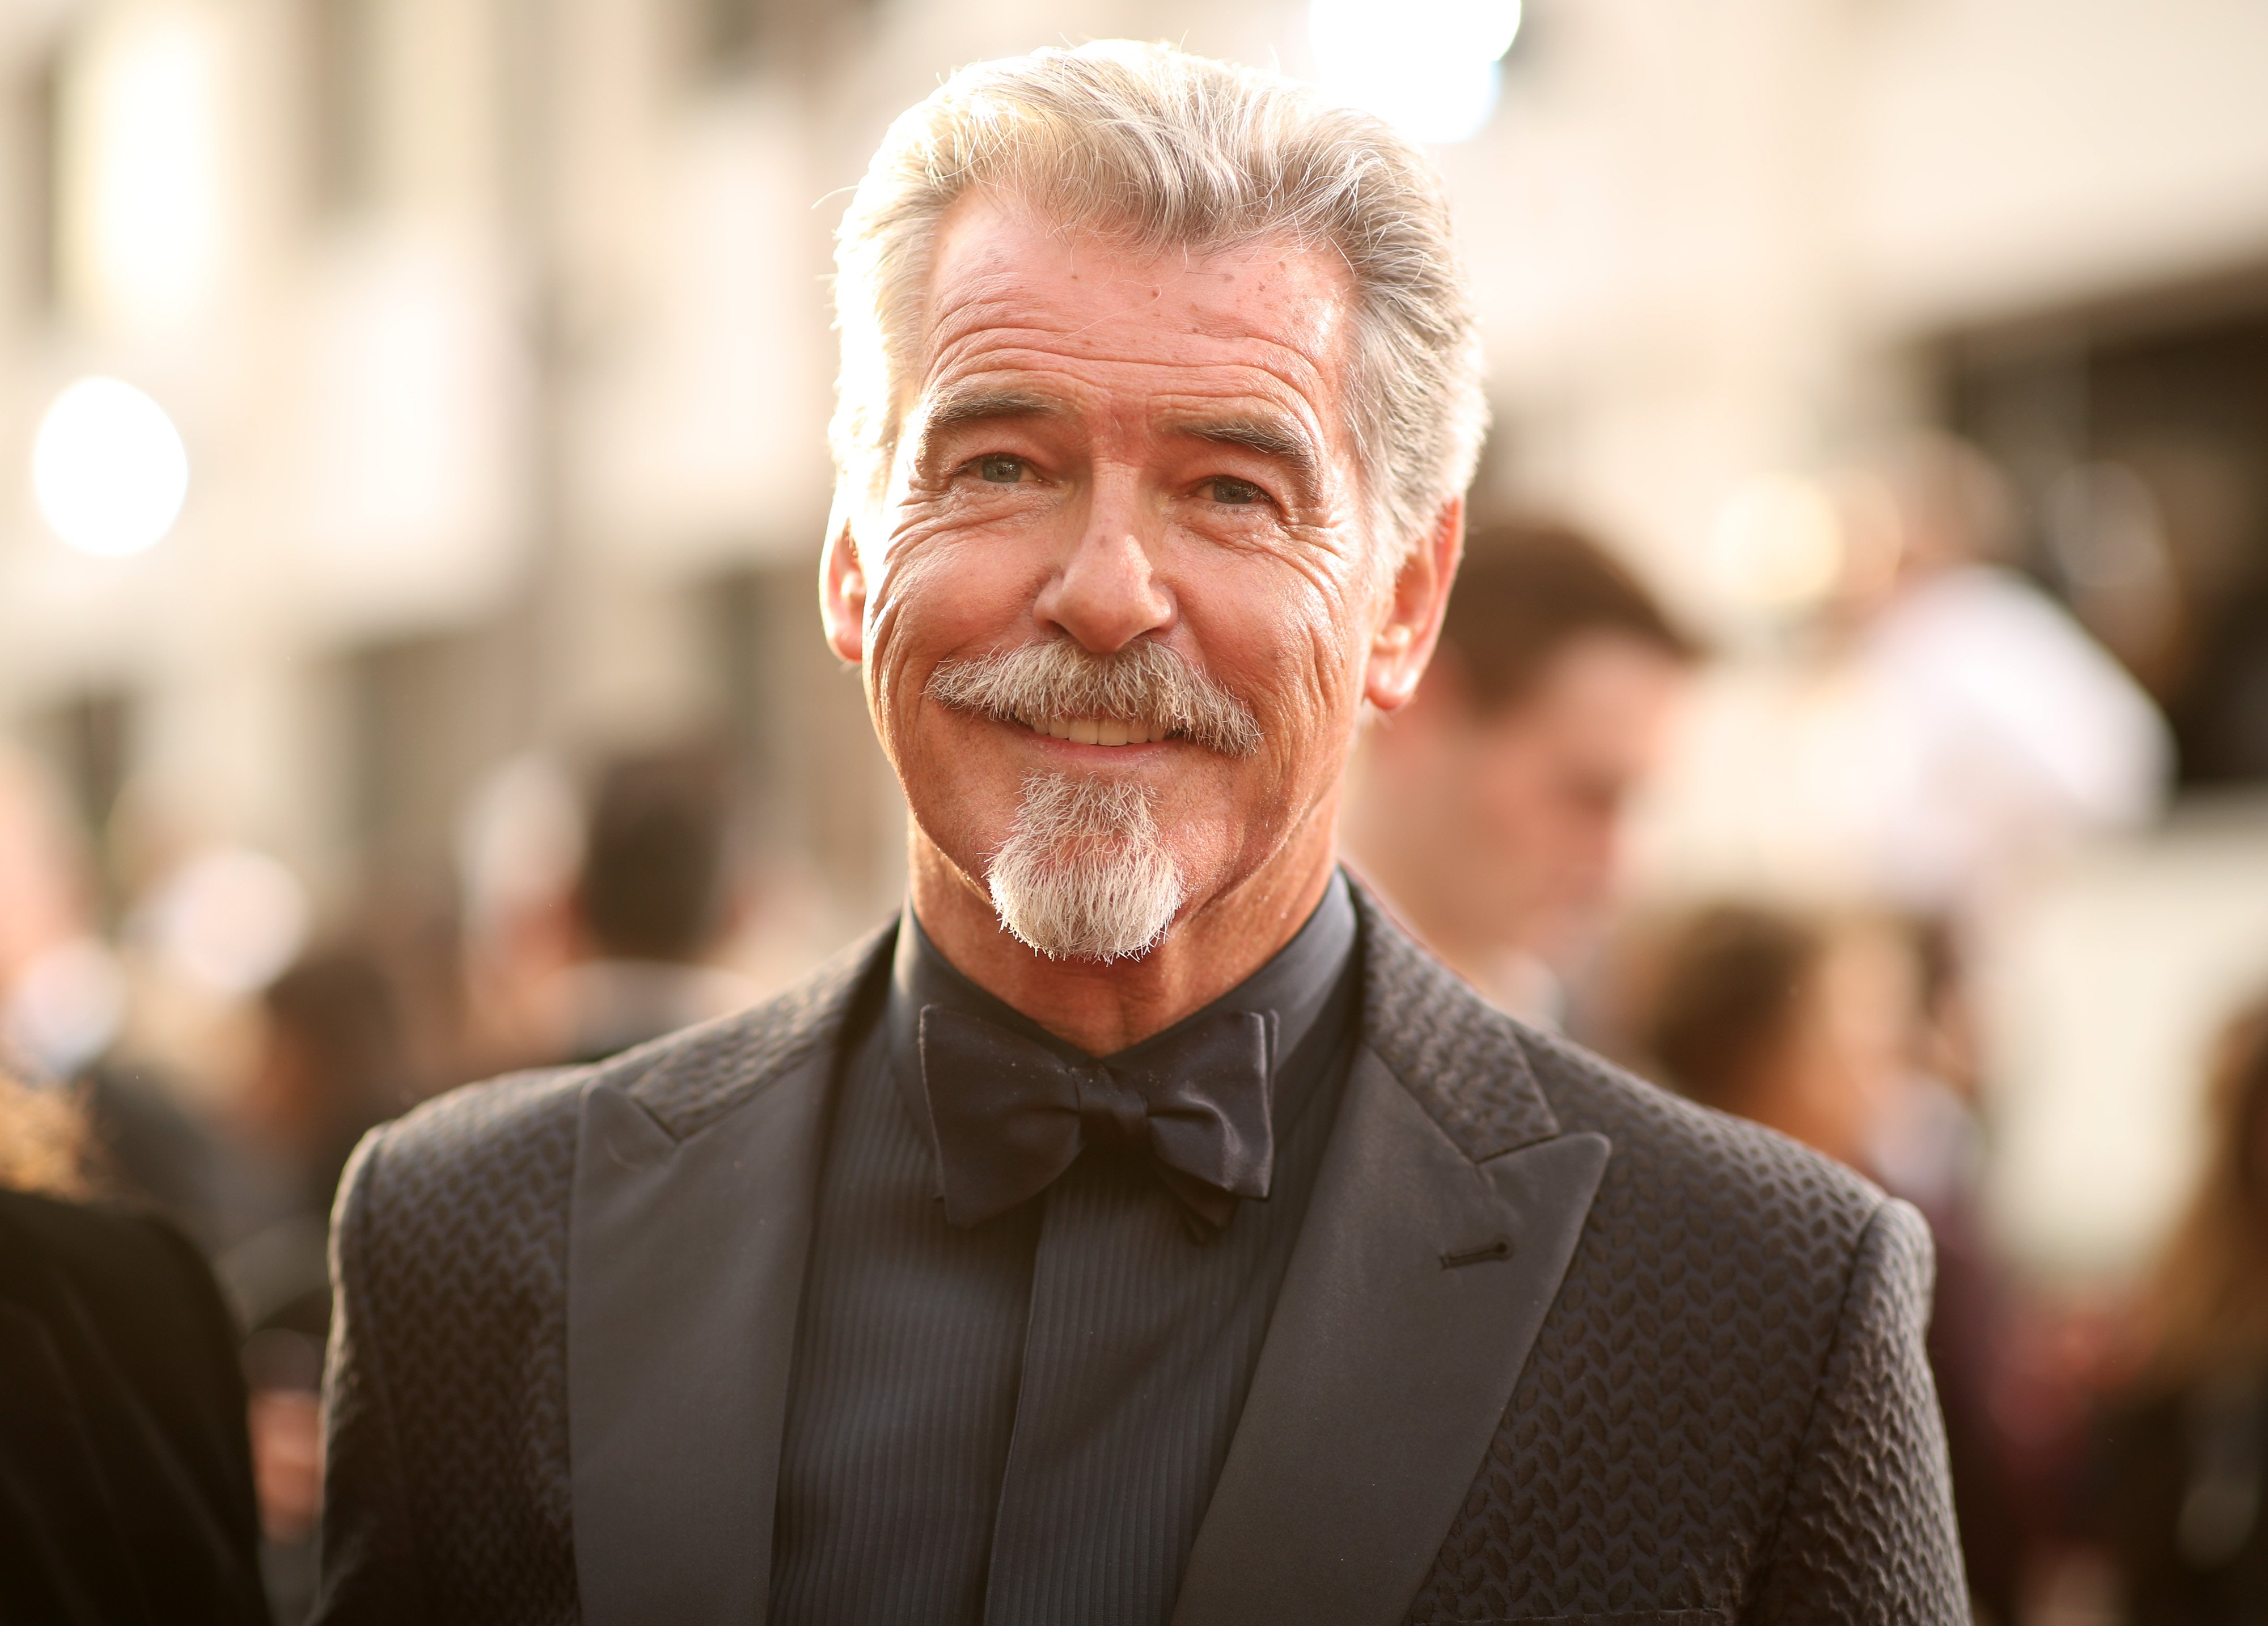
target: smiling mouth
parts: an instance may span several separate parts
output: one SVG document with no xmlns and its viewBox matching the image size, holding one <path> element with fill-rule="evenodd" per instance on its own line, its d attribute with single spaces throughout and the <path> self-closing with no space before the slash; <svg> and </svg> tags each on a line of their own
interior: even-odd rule
<svg viewBox="0 0 2268 1626">
<path fill-rule="evenodd" d="M 1027 727 L 1039 734 L 1071 743 L 1110 747 L 1148 744 L 1179 737 L 1175 732 L 1146 723 L 1111 717 L 1042 717 L 1018 719 Z"/>
</svg>

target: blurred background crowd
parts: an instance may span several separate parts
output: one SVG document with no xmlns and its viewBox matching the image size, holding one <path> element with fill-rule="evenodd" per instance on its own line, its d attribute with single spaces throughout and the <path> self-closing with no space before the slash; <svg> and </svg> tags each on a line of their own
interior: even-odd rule
<svg viewBox="0 0 2268 1626">
<path fill-rule="evenodd" d="M 896 905 L 903 815 L 857 689 L 817 636 L 814 560 L 829 496 L 829 232 L 885 122 L 959 63 L 1089 36 L 1144 36 L 1314 79 L 1431 143 L 1452 190 L 1484 316 L 1495 421 L 1442 655 L 1413 706 L 1366 737 L 1344 829 L 1357 871 L 1488 997 L 1707 1103 L 1796 1135 L 1921 1206 L 1939 1240 L 1933 1345 L 1979 1618 L 2021 1626 L 2268 1618 L 2268 42 L 2257 0 L 9 0 L 0 10 L 0 1182 L 77 1178 L 168 1213 L 210 1257 L 242 1327 L 269 1595 L 289 1622 L 310 1595 L 328 1198 L 357 1135 L 429 1094 L 503 1070 L 600 1056 L 779 990 Z M 66 1103 L 91 1136 L 74 1169 Z"/>
</svg>

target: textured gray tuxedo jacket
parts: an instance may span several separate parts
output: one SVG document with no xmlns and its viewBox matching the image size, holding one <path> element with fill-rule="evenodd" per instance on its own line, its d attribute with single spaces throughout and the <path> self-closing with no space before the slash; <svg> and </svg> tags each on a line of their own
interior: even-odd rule
<svg viewBox="0 0 2268 1626">
<path fill-rule="evenodd" d="M 1788 1141 L 1684 1103 L 1493 1012 L 1359 896 L 1364 985 L 1359 1048 L 1231 1449 L 1191 1555 L 1173 1620 L 1180 1626 L 1573 1620 L 1656 1625 L 1967 1620 L 1940 1419 L 1922 1349 L 1933 1256 L 1916 1212 Z M 339 1200 L 322 1619 L 334 1622 L 761 1622 L 766 1613 L 775 1487 L 803 1268 L 842 1034 L 887 972 L 887 932 L 775 1003 L 588 1069 L 506 1079 L 442 1098 L 364 1143 Z"/>
</svg>

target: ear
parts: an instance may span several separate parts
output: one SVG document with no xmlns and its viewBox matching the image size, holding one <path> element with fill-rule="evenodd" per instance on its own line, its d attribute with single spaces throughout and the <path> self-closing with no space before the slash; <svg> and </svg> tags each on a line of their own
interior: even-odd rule
<svg viewBox="0 0 2268 1626">
<path fill-rule="evenodd" d="M 848 507 L 837 502 L 822 558 L 820 585 L 822 622 L 829 645 L 842 660 L 858 665 L 863 658 L 863 623 L 867 595 L 865 573 L 859 561 Z"/>
<path fill-rule="evenodd" d="M 1464 541 L 1464 501 L 1459 497 L 1442 505 L 1430 531 L 1406 554 L 1395 578 L 1381 622 L 1373 632 L 1366 673 L 1365 696 L 1380 711 L 1394 711 L 1407 703 L 1415 691 L 1434 649 Z"/>
</svg>

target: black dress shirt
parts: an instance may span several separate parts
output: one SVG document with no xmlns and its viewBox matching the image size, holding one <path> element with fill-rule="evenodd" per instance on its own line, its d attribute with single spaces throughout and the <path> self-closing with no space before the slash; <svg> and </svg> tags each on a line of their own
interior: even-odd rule
<svg viewBox="0 0 2268 1626">
<path fill-rule="evenodd" d="M 1142 1153 L 1089 1149 L 1040 1196 L 966 1230 L 946 1220 L 919 1068 L 918 1019 L 923 1005 L 942 1003 L 1019 1032 L 1074 1060 L 1089 1060 L 965 979 L 936 952 L 907 911 L 884 1008 L 847 1051 L 824 1169 L 798 1336 L 778 1487 L 770 1616 L 784 1626 L 870 1626 L 955 1622 L 1008 1626 L 1166 1622 L 1235 1427 L 1320 1161 L 1351 1053 L 1357 1003 L 1354 913 L 1344 878 L 1335 876 L 1322 902 L 1291 942 L 1261 970 L 1187 1022 L 1226 1011 L 1273 1012 L 1276 1039 L 1270 1085 L 1277 1159 L 1269 1198 L 1242 1203 L 1217 1237 L 1195 1232 Z"/>
</svg>

